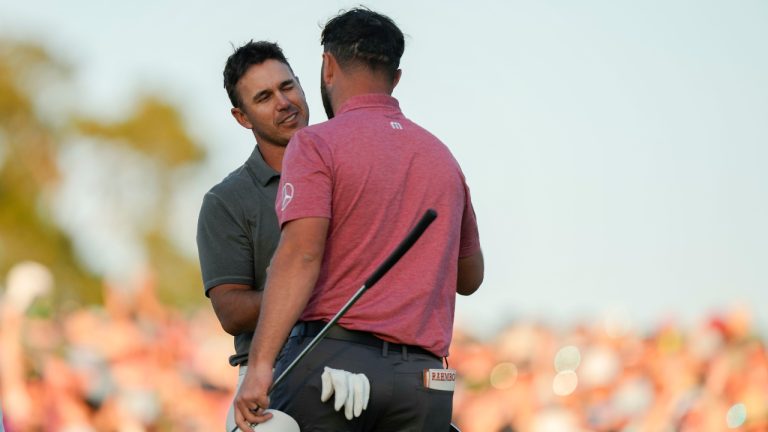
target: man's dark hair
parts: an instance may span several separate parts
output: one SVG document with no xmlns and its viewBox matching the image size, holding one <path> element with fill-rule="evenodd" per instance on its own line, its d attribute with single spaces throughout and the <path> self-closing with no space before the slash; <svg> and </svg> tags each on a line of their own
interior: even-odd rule
<svg viewBox="0 0 768 432">
<path fill-rule="evenodd" d="M 372 70 L 386 72 L 393 80 L 400 63 L 400 59 L 404 51 L 404 36 L 393 20 L 386 16 L 365 8 L 355 8 L 338 15 L 327 22 L 321 34 L 321 42 L 326 52 L 330 52 L 343 68 L 354 62 L 362 63 Z"/>
<path fill-rule="evenodd" d="M 233 107 L 239 108 L 241 104 L 236 88 L 237 83 L 251 66 L 263 63 L 267 60 L 272 59 L 282 62 L 292 70 L 282 50 L 276 43 L 264 41 L 255 42 L 252 40 L 237 49 L 229 56 L 226 62 L 223 74 L 225 88 Z"/>
</svg>

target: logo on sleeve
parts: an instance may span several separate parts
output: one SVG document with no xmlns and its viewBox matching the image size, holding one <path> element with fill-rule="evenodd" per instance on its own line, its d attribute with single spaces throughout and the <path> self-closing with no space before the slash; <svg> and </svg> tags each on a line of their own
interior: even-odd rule
<svg viewBox="0 0 768 432">
<path fill-rule="evenodd" d="M 283 212 L 292 199 L 294 194 L 294 186 L 290 183 L 285 183 L 282 190 L 282 195 L 281 210 Z"/>
<path fill-rule="evenodd" d="M 393 129 L 399 130 L 403 130 L 403 126 L 398 122 L 394 121 L 392 121 L 391 120 L 390 125 L 392 128 Z"/>
</svg>

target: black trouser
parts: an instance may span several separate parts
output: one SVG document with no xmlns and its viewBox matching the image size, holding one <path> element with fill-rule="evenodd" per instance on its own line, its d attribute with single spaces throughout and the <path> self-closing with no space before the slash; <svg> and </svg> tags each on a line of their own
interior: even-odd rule
<svg viewBox="0 0 768 432">
<path fill-rule="evenodd" d="M 349 332 L 339 328 L 325 337 L 297 366 L 271 394 L 270 407 L 286 412 L 298 422 L 302 432 L 366 432 L 370 431 L 425 432 L 445 432 L 449 427 L 452 411 L 452 392 L 427 389 L 423 384 L 423 370 L 443 367 L 441 359 L 419 348 L 389 344 L 367 333 Z M 350 421 L 344 416 L 343 408 L 337 413 L 333 407 L 333 398 L 325 403 L 320 402 L 321 387 L 321 374 L 326 366 L 355 373 L 364 373 L 370 381 L 371 391 L 368 406 L 361 416 Z M 275 377 L 279 376 L 282 372 L 309 342 L 317 331 L 312 328 L 300 328 L 295 328 L 284 347 L 275 367 Z M 355 340 L 341 340 L 336 337 Z"/>
</svg>

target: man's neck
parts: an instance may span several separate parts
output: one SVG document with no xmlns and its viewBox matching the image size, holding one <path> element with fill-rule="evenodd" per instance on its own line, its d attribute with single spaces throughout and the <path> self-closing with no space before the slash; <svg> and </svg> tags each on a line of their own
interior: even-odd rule
<svg viewBox="0 0 768 432">
<path fill-rule="evenodd" d="M 258 148 L 266 164 L 278 172 L 281 172 L 282 162 L 285 151 L 285 147 L 280 146 L 272 144 L 258 143 Z"/>
<path fill-rule="evenodd" d="M 343 84 L 334 102 L 334 111 L 337 112 L 342 105 L 349 99 L 355 96 L 370 94 L 380 94 L 391 95 L 394 89 L 392 83 L 366 72 L 358 71 L 355 76 L 350 76 Z"/>
</svg>

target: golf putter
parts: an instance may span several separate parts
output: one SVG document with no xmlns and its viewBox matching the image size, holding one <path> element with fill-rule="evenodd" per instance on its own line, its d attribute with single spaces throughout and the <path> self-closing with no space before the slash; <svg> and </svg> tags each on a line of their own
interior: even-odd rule
<svg viewBox="0 0 768 432">
<path fill-rule="evenodd" d="M 432 209 L 428 209 L 402 242 L 398 246 L 364 283 L 358 290 L 337 313 L 310 342 L 302 351 L 277 378 L 269 388 L 267 394 L 270 394 L 275 387 L 285 379 L 285 378 L 296 366 L 325 336 L 328 332 L 362 295 L 366 291 L 372 286 L 392 268 L 407 251 L 411 248 L 437 216 L 437 212 Z M 454 424 L 450 424 L 448 432 L 461 432 Z"/>
<path fill-rule="evenodd" d="M 337 313 L 297 356 L 272 384 L 268 390 L 267 394 L 270 394 L 274 388 L 282 382 L 285 378 L 308 353 L 312 351 L 328 332 L 362 295 L 392 268 L 407 251 L 411 248 L 437 216 L 437 212 L 432 209 L 428 209 L 402 242 L 398 246 L 364 283 L 358 290 Z M 454 424 L 450 424 L 448 432 L 461 432 Z"/>
<path fill-rule="evenodd" d="M 276 386 L 284 380 L 284 379 L 307 354 L 312 351 L 328 332 L 362 295 L 366 291 L 372 286 L 392 268 L 397 261 L 411 248 L 437 216 L 437 212 L 432 209 L 428 209 L 414 227 L 405 238 L 377 269 L 373 273 L 347 302 L 285 369 L 269 388 L 267 394 L 269 395 Z"/>
</svg>

